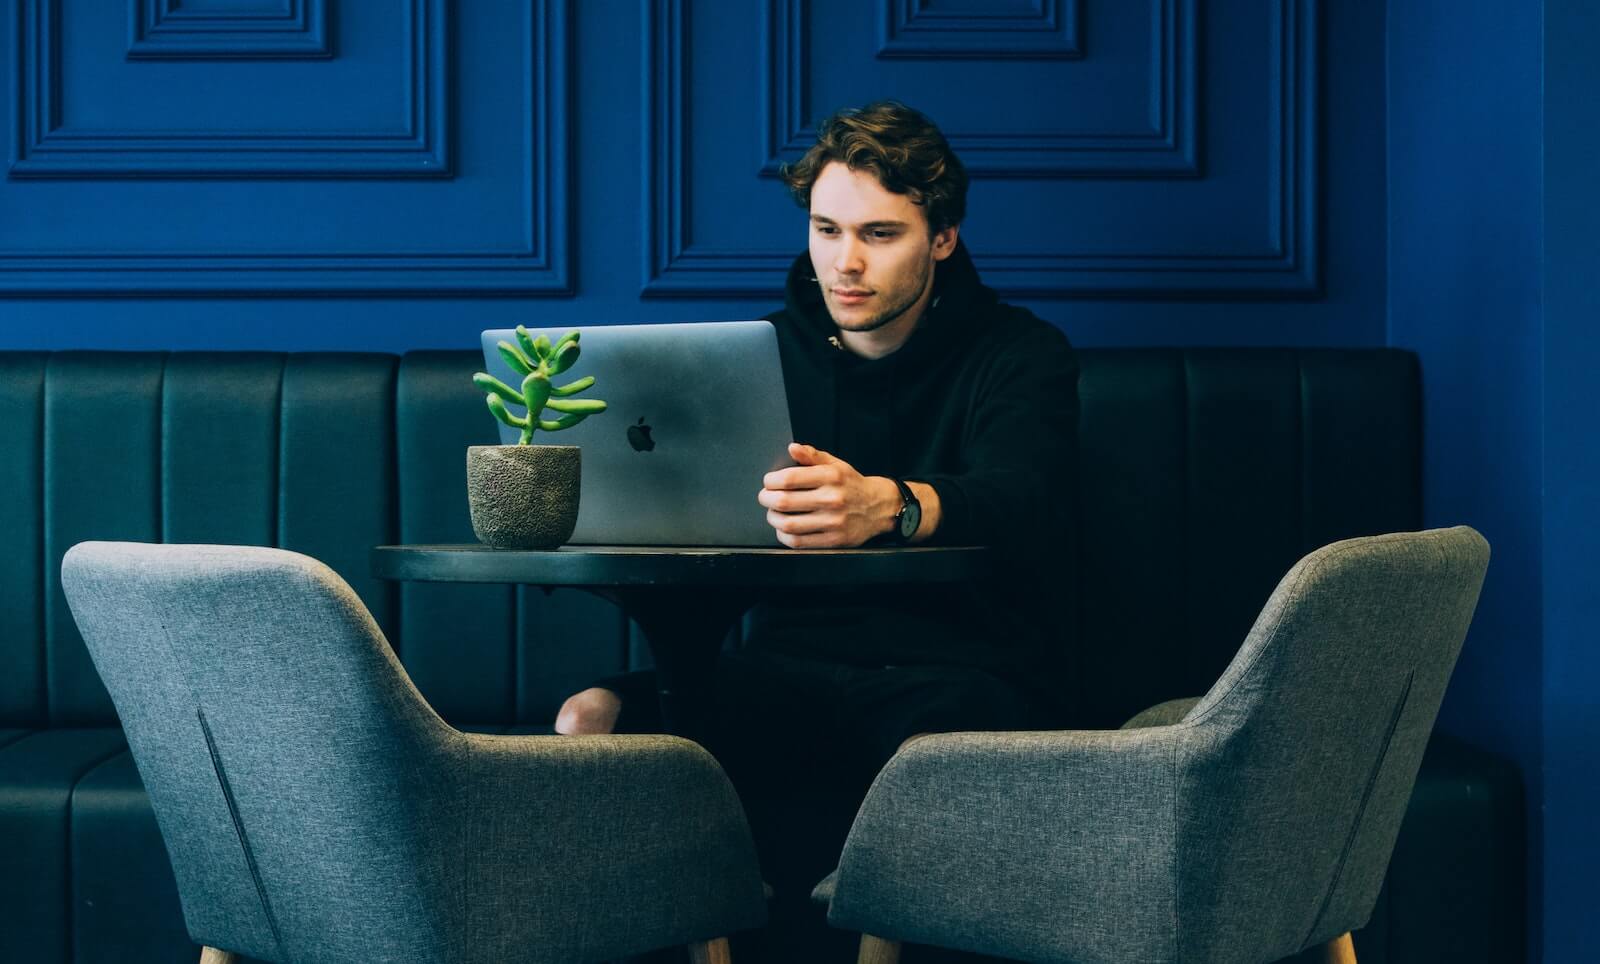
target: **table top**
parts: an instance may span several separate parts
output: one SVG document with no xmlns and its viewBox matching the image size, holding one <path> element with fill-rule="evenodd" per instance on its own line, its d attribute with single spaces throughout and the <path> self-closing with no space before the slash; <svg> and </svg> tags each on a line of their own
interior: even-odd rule
<svg viewBox="0 0 1600 964">
<path fill-rule="evenodd" d="M 404 581 L 494 583 L 552 586 L 845 586 L 957 582 L 982 576 L 989 570 L 990 550 L 986 547 L 904 547 L 831 550 L 771 548 L 624 546 L 567 546 L 552 550 L 505 550 L 474 544 L 376 546 L 371 553 L 372 572 L 379 578 Z"/>
</svg>

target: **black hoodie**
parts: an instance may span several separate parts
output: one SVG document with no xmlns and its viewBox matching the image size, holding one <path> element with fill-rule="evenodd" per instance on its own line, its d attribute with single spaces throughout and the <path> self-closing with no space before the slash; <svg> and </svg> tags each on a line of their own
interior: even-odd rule
<svg viewBox="0 0 1600 964">
<path fill-rule="evenodd" d="M 1021 680 L 1056 667 L 1071 635 L 1063 594 L 1070 588 L 1078 366 L 1066 335 L 1024 309 L 1005 305 L 982 283 L 963 244 L 936 267 L 933 302 L 902 348 L 880 359 L 868 360 L 841 348 L 807 254 L 796 259 L 788 275 L 785 308 L 767 317 L 776 326 L 795 439 L 834 454 L 865 475 L 925 481 L 938 492 L 943 518 L 929 545 L 990 545 L 997 552 L 993 577 L 974 584 L 900 589 L 876 587 L 805 596 L 759 606 L 752 614 L 751 646 L 805 657 L 866 665 L 937 664 L 971 665 Z"/>
</svg>

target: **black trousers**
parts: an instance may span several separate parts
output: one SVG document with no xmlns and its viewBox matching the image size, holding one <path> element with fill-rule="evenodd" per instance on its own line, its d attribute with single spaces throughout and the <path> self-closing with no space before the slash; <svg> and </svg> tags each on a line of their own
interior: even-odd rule
<svg viewBox="0 0 1600 964">
<path fill-rule="evenodd" d="M 905 740 L 920 733 L 1034 729 L 1047 725 L 1044 714 L 1024 690 L 979 669 L 945 665 L 855 666 L 750 650 L 723 653 L 715 669 L 714 705 L 704 741 L 737 788 L 752 828 L 765 881 L 774 889 L 769 925 L 762 934 L 738 937 L 736 961 L 852 961 L 858 936 L 829 929 L 824 909 L 809 902 L 811 887 L 833 870 L 856 812 L 873 778 Z M 617 732 L 660 732 L 661 722 L 653 672 L 643 671 L 606 678 L 594 684 L 615 691 L 623 701 Z"/>
</svg>

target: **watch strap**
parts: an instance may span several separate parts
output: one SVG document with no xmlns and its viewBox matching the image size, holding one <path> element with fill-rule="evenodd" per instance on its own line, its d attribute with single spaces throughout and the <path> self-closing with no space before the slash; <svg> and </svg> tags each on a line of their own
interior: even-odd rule
<svg viewBox="0 0 1600 964">
<path fill-rule="evenodd" d="M 920 513 L 920 501 L 910 488 L 906 481 L 898 478 L 892 478 L 899 491 L 902 501 L 900 508 L 894 516 L 894 525 L 889 535 L 892 541 L 898 544 L 906 544 L 910 539 L 902 532 L 902 523 L 904 515 L 911 506 L 916 505 Z"/>
</svg>

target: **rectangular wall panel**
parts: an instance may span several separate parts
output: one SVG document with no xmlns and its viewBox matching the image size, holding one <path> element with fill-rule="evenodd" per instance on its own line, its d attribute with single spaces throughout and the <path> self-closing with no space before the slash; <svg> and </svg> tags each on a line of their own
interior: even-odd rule
<svg viewBox="0 0 1600 964">
<path fill-rule="evenodd" d="M 705 17 L 672 0 L 643 0 L 645 259 L 642 294 L 664 298 L 771 295 L 794 253 L 789 245 L 766 246 L 761 215 L 775 210 L 767 180 L 809 147 L 817 121 L 835 109 L 897 95 L 931 111 L 975 178 L 969 236 L 999 223 L 972 252 L 987 281 L 1014 295 L 1273 296 L 1314 294 L 1321 286 L 1318 250 L 1318 8 L 1315 0 L 1275 0 L 1262 14 L 1230 6 L 1201 7 L 1191 0 L 1087 6 L 1086 40 L 1083 57 L 1024 66 L 995 45 L 987 59 L 967 48 L 944 58 L 888 59 L 875 66 L 872 51 L 849 45 L 872 16 L 870 5 L 772 0 L 741 16 Z M 740 126 L 702 120 L 739 115 L 754 94 L 761 163 L 753 180 L 738 172 Z M 764 80 L 760 90 L 724 89 L 713 79 L 755 69 Z M 759 28 L 764 44 L 755 54 L 732 37 Z M 725 159 L 712 174 L 696 164 L 697 157 Z M 981 45 L 981 32 L 961 42 Z"/>
<path fill-rule="evenodd" d="M 560 294 L 571 291 L 568 176 L 570 0 L 535 0 L 527 6 L 456 11 L 442 0 L 408 0 L 403 5 L 295 3 L 294 9 L 326 11 L 331 55 L 320 59 L 228 57 L 125 57 L 127 17 L 81 0 L 19 0 L 18 17 L 0 19 L 0 48 L 15 53 L 15 97 L 5 104 L 10 162 L 0 186 L 0 298 L 8 294 L 287 294 L 370 293 Z M 475 32 L 457 39 L 454 26 L 464 18 Z M 464 170 L 454 159 L 462 150 L 473 160 Z"/>
</svg>

